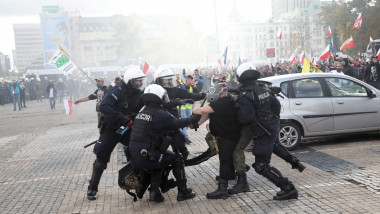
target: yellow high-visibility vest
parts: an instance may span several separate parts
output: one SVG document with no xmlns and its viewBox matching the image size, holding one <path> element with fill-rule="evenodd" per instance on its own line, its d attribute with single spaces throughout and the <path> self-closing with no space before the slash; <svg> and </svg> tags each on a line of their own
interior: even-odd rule
<svg viewBox="0 0 380 214">
<path fill-rule="evenodd" d="M 181 110 L 192 109 L 192 104 L 185 104 L 187 105 L 183 105 L 181 106 Z M 189 88 L 189 93 L 193 93 L 193 88 L 191 85 Z"/>
<path fill-rule="evenodd" d="M 228 74 L 226 80 L 226 82 L 230 82 L 231 80 L 231 74 Z"/>
</svg>

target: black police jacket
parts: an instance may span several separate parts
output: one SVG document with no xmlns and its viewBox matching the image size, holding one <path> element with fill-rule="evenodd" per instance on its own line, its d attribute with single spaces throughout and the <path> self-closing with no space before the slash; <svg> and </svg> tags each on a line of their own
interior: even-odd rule
<svg viewBox="0 0 380 214">
<path fill-rule="evenodd" d="M 132 129 L 130 147 L 131 151 L 135 152 L 142 148 L 141 144 L 145 145 L 142 147 L 149 147 L 152 142 L 150 142 L 151 139 L 145 138 L 145 142 L 137 141 L 142 139 L 146 136 L 153 134 L 170 133 L 170 131 L 175 131 L 179 129 L 179 128 L 183 128 L 191 124 L 191 118 L 183 118 L 179 119 L 175 117 L 167 111 L 162 109 L 155 109 L 156 107 L 150 105 L 158 105 L 156 104 L 150 104 L 144 108 L 141 115 L 137 116 L 134 122 L 134 128 Z M 140 129 L 136 129 L 135 124 L 139 125 L 137 124 L 142 123 L 141 127 L 144 127 L 144 133 L 140 133 Z M 184 150 L 186 147 L 184 143 L 182 145 L 178 145 L 177 148 L 180 151 Z M 150 119 L 150 113 L 153 113 L 152 117 Z M 149 122 L 149 125 L 145 124 Z"/>
<path fill-rule="evenodd" d="M 140 98 L 142 93 L 140 90 L 128 84 L 129 85 L 116 86 L 111 89 L 103 98 L 99 106 L 99 111 L 104 114 L 106 128 L 116 129 L 120 127 L 124 123 L 128 122 L 129 119 L 133 119 L 136 114 L 140 111 L 144 104 Z"/>
</svg>

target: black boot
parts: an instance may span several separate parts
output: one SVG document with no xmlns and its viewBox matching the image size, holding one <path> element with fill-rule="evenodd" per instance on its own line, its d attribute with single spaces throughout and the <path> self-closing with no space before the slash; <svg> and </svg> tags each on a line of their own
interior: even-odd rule
<svg viewBox="0 0 380 214">
<path fill-rule="evenodd" d="M 227 191 L 228 185 L 228 181 L 220 178 L 219 180 L 218 189 L 216 191 L 209 193 L 207 193 L 206 198 L 211 199 L 225 199 L 229 197 L 228 190 Z"/>
<path fill-rule="evenodd" d="M 306 167 L 294 156 L 293 155 L 290 161 L 291 165 L 292 165 L 292 169 L 296 169 L 300 172 L 302 172 Z"/>
<path fill-rule="evenodd" d="M 96 200 L 96 195 L 98 191 L 98 186 L 102 175 L 104 170 L 105 170 L 107 165 L 108 164 L 104 163 L 98 159 L 96 159 L 93 165 L 93 169 L 91 179 L 89 183 L 87 195 L 88 200 Z"/>
<path fill-rule="evenodd" d="M 298 193 L 296 189 L 292 183 L 293 182 L 289 182 L 289 184 L 288 184 L 283 187 L 281 187 L 281 191 L 280 191 L 272 198 L 275 200 L 282 200 L 297 199 L 298 197 Z"/>
<path fill-rule="evenodd" d="M 196 196 L 195 193 L 193 193 L 191 188 L 187 188 L 186 182 L 188 181 L 185 179 L 183 180 L 177 180 L 178 188 L 177 202 L 178 201 L 182 201 L 193 198 Z"/>
<path fill-rule="evenodd" d="M 160 170 L 153 170 L 151 173 L 151 186 L 149 190 L 150 191 L 149 200 L 149 201 L 153 201 L 159 203 L 164 201 L 164 197 L 163 197 L 161 192 L 159 188 L 160 182 L 161 181 L 162 169 L 158 169 Z"/>
<path fill-rule="evenodd" d="M 177 182 L 172 179 L 168 179 L 169 174 L 171 170 L 170 168 L 164 168 L 162 175 L 160 187 L 162 193 L 166 193 L 167 192 L 171 189 L 177 187 Z"/>
<path fill-rule="evenodd" d="M 236 184 L 230 189 L 228 189 L 228 193 L 231 194 L 238 194 L 238 193 L 250 191 L 249 186 L 247 181 L 247 177 L 245 172 L 237 172 L 238 179 Z"/>
<path fill-rule="evenodd" d="M 177 201 L 181 201 L 193 198 L 195 197 L 195 194 L 193 193 L 191 188 L 187 188 L 187 181 L 185 172 L 184 168 L 184 164 L 183 160 L 182 155 L 178 155 L 178 157 L 176 161 L 173 166 L 173 174 L 177 181 L 177 186 L 178 190 Z"/>
</svg>

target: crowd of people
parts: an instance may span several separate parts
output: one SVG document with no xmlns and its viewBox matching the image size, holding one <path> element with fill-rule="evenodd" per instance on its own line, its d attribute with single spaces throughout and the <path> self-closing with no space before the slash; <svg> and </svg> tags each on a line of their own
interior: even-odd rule
<svg viewBox="0 0 380 214">
<path fill-rule="evenodd" d="M 51 78 L 45 77 L 40 79 L 30 78 L 23 78 L 8 80 L 0 79 L 0 105 L 11 103 L 15 104 L 14 105 L 14 111 L 19 110 L 20 112 L 22 108 L 27 108 L 27 101 L 33 101 L 42 102 L 42 99 L 48 99 L 49 101 L 51 110 L 55 109 L 55 103 L 57 98 L 60 104 L 62 103 L 64 98 L 66 97 L 71 100 L 79 98 L 84 96 L 89 93 L 94 87 L 92 83 L 83 77 L 75 79 L 73 78 L 69 78 L 64 80 L 64 78 Z"/>
</svg>

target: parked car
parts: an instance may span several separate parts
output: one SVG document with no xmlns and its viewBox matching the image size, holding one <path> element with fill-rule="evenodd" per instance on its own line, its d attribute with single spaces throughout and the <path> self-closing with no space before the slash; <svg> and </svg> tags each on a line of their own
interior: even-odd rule
<svg viewBox="0 0 380 214">
<path fill-rule="evenodd" d="M 283 98 L 278 97 L 282 105 L 281 114 L 281 127 L 278 139 L 280 143 L 290 150 L 298 146 L 301 141 L 301 137 L 317 136 L 370 131 L 379 131 L 380 121 L 380 91 L 373 87 L 355 78 L 349 76 L 329 73 L 309 73 L 305 74 L 292 74 L 263 78 L 258 80 L 258 83 L 268 87 L 273 86 L 280 87 Z"/>
</svg>

